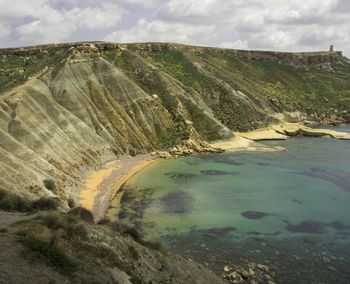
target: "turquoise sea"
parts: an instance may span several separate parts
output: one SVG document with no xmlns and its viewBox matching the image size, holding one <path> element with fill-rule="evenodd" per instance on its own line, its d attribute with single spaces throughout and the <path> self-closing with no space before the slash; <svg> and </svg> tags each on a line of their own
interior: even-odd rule
<svg viewBox="0 0 350 284">
<path fill-rule="evenodd" d="M 136 175 L 125 185 L 126 192 L 122 200 L 121 210 L 117 218 L 134 224 L 142 230 L 146 238 L 159 240 L 178 253 L 190 256 L 220 273 L 224 264 L 237 265 L 251 261 L 267 261 L 276 267 L 276 279 L 281 283 L 350 283 L 350 141 L 319 138 L 296 137 L 283 141 L 265 142 L 267 144 L 284 146 L 288 151 L 269 153 L 259 152 L 210 154 L 159 162 Z M 350 126 L 336 127 L 337 130 L 350 132 Z M 315 271 L 310 274 L 294 274 L 295 270 L 301 271 Z M 290 271 L 287 275 L 282 271 Z"/>
</svg>

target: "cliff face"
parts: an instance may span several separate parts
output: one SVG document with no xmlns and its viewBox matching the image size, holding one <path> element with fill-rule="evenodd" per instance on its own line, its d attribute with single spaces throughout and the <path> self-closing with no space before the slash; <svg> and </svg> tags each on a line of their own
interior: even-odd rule
<svg viewBox="0 0 350 284">
<path fill-rule="evenodd" d="M 247 130 L 261 127 L 273 121 L 277 113 L 299 111 L 308 119 L 323 120 L 336 118 L 345 119 L 349 116 L 350 102 L 350 63 L 339 53 L 286 53 L 242 51 L 194 47 L 171 44 L 137 44 L 127 45 L 100 43 L 79 43 L 0 50 L 0 189 L 12 191 L 30 198 L 59 195 L 63 200 L 73 195 L 84 171 L 118 155 L 139 153 L 169 147 L 190 137 L 208 141 L 232 136 L 231 130 Z M 57 180 L 55 192 L 44 187 L 43 181 L 49 179 Z"/>
</svg>

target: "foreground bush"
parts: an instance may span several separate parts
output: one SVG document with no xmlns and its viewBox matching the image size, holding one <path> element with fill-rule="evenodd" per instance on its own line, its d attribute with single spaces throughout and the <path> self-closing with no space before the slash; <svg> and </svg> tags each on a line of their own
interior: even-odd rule
<svg viewBox="0 0 350 284">
<path fill-rule="evenodd" d="M 55 268 L 60 272 L 64 274 L 70 274 L 76 271 L 77 267 L 77 263 L 74 261 L 63 252 L 51 241 L 47 242 L 39 239 L 32 235 L 25 235 L 20 238 L 20 241 L 26 249 L 23 254 L 29 259 L 33 261 L 41 261 L 49 264 Z"/>
<path fill-rule="evenodd" d="M 59 208 L 60 203 L 59 199 L 55 198 L 51 198 L 43 197 L 35 201 L 31 201 L 27 199 L 11 193 L 4 191 L 0 191 L 0 209 L 7 211 L 31 212 L 33 211 L 56 210 Z"/>
<path fill-rule="evenodd" d="M 40 211 L 47 210 L 57 210 L 59 206 L 60 203 L 58 199 L 56 198 L 48 198 L 44 197 L 32 202 L 31 206 L 32 210 L 36 210 Z"/>
<path fill-rule="evenodd" d="M 31 211 L 31 202 L 28 200 L 13 194 L 11 194 L 5 191 L 0 191 L 0 209 L 7 211 L 13 211 L 26 212 Z"/>
<path fill-rule="evenodd" d="M 46 188 L 51 191 L 55 193 L 56 193 L 56 185 L 54 180 L 50 179 L 45 179 L 43 182 Z"/>
<path fill-rule="evenodd" d="M 118 232 L 122 234 L 123 235 L 127 235 L 131 236 L 134 240 L 140 244 L 153 250 L 157 250 L 159 251 L 163 250 L 161 243 L 152 241 L 147 241 L 143 239 L 141 235 L 137 230 L 135 227 L 128 226 L 127 224 L 121 222 L 115 221 L 114 222 L 110 222 L 106 223 L 111 227 L 114 232 Z"/>
</svg>

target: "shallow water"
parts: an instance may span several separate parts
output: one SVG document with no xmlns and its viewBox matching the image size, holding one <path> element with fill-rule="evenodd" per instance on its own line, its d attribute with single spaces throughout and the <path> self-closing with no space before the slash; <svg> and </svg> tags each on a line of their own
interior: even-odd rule
<svg viewBox="0 0 350 284">
<path fill-rule="evenodd" d="M 285 147 L 287 152 L 263 153 L 229 153 L 195 156 L 157 163 L 132 178 L 127 184 L 128 188 L 119 217 L 140 227 L 147 238 L 158 239 L 179 253 L 192 255 L 197 261 L 209 263 L 211 269 L 219 272 L 224 263 L 237 265 L 251 261 L 264 261 L 275 262 L 276 270 L 287 269 L 314 269 L 318 276 L 312 279 L 310 275 L 286 275 L 277 271 L 275 280 L 286 283 L 350 283 L 349 265 L 350 243 L 350 142 L 323 138 L 296 137 L 288 140 L 268 143 Z M 350 132 L 350 126 L 335 129 Z M 283 258 L 279 257 L 280 251 L 286 254 Z M 321 260 L 327 255 L 327 263 Z M 331 270 L 329 263 L 328 259 L 332 260 Z M 217 258 L 211 260 L 213 253 Z"/>
</svg>

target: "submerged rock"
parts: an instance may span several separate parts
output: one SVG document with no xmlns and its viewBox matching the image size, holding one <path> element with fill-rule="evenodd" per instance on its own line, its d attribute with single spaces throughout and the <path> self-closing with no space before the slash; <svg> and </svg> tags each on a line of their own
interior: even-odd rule
<svg viewBox="0 0 350 284">
<path fill-rule="evenodd" d="M 289 232 L 298 233 L 304 233 L 317 234 L 321 234 L 324 230 L 324 226 L 322 223 L 312 220 L 307 220 L 309 221 L 304 221 L 296 225 L 291 224 L 289 223 L 287 227 L 287 229 Z"/>
<path fill-rule="evenodd" d="M 262 212 L 256 211 L 246 211 L 241 213 L 242 216 L 248 219 L 255 219 L 253 220 L 261 219 L 269 215 L 270 215 L 270 214 Z"/>
</svg>

